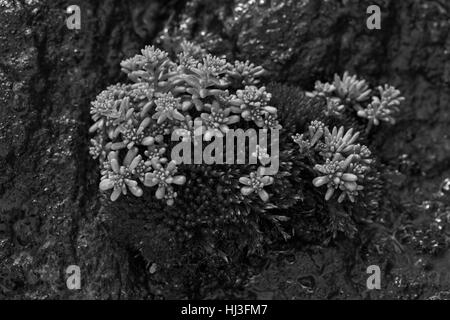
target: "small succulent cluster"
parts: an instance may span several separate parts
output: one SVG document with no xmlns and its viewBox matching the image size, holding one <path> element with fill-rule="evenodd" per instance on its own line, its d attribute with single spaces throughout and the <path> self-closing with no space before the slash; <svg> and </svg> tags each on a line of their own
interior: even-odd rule
<svg viewBox="0 0 450 320">
<path fill-rule="evenodd" d="M 168 53 L 152 46 L 147 46 L 137 55 L 120 63 L 123 71 L 133 83 L 112 85 L 98 95 L 91 108 L 91 115 L 94 122 L 89 131 L 96 134 L 91 141 L 90 154 L 100 161 L 102 167 L 100 189 L 104 191 L 112 190 L 110 198 L 113 202 L 122 194 L 129 192 L 138 198 L 144 194 L 142 187 L 155 187 L 155 195 L 157 199 L 165 200 L 168 205 L 173 205 L 177 196 L 176 187 L 186 183 L 186 175 L 176 173 L 180 164 L 170 159 L 167 153 L 170 152 L 172 133 L 176 132 L 185 140 L 192 141 L 194 136 L 203 134 L 206 141 L 226 133 L 232 128 L 252 127 L 270 130 L 280 128 L 277 118 L 277 109 L 270 105 L 271 94 L 266 91 L 265 87 L 258 87 L 259 78 L 264 72 L 263 68 L 250 63 L 237 61 L 232 65 L 224 59 L 206 53 L 196 45 L 185 41 L 181 45 L 176 61 L 171 60 Z M 254 172 L 248 177 L 242 176 L 239 181 L 246 186 L 241 189 L 242 194 L 248 195 L 254 192 L 264 201 L 268 201 L 268 193 L 262 188 L 272 183 L 273 179 Z"/>
<path fill-rule="evenodd" d="M 248 177 L 241 177 L 239 180 L 240 184 L 246 185 L 241 188 L 241 193 L 246 196 L 252 193 L 257 193 L 261 200 L 265 202 L 269 200 L 269 195 L 264 188 L 264 187 L 272 184 L 274 179 L 273 177 L 263 175 L 261 167 L 255 172 L 251 172 Z"/>
<path fill-rule="evenodd" d="M 382 122 L 395 123 L 394 114 L 399 111 L 399 106 L 404 99 L 396 88 L 390 85 L 378 86 L 375 94 L 366 81 L 357 79 L 356 75 L 351 76 L 346 71 L 342 77 L 336 74 L 332 83 L 324 83 L 316 81 L 314 91 L 305 93 L 309 97 L 324 97 L 327 102 L 327 107 L 325 112 L 327 116 L 338 116 L 342 114 L 347 107 L 352 108 L 360 118 L 364 118 L 368 120 L 368 131 L 373 125 L 377 126 Z"/>
<path fill-rule="evenodd" d="M 330 200 L 336 192 L 341 192 L 336 200 L 340 203 L 347 198 L 352 202 L 364 188 L 363 184 L 366 174 L 370 171 L 373 160 L 369 149 L 365 145 L 357 144 L 359 133 L 350 129 L 346 132 L 343 126 L 339 128 L 335 127 L 331 130 L 322 122 L 318 121 L 312 121 L 309 126 L 307 134 L 297 134 L 291 138 L 299 145 L 301 154 L 313 157 L 318 154 L 320 160 L 315 162 L 314 171 L 319 175 L 312 181 L 315 187 L 327 186 L 327 190 L 325 196 L 325 200 Z"/>
</svg>

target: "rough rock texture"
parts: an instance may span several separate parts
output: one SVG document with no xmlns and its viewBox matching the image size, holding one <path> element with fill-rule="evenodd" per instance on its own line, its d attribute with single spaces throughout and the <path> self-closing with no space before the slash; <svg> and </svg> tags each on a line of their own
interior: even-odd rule
<svg viewBox="0 0 450 320">
<path fill-rule="evenodd" d="M 142 295 L 129 288 L 129 253 L 109 238 L 108 224 L 98 212 L 96 169 L 87 152 L 90 102 L 102 88 L 114 81 L 120 81 L 119 64 L 124 57 L 132 54 L 156 36 L 163 26 L 160 22 L 167 20 L 177 2 L 157 1 L 136 3 L 131 6 L 127 1 L 79 1 L 68 3 L 64 1 L 5 1 L 1 1 L 0 8 L 1 31 L 0 68 L 1 88 L 0 129 L 0 230 L 1 234 L 0 297 L 17 298 L 125 298 Z M 71 264 L 76 264 L 83 268 L 83 292 L 67 291 L 65 270 Z M 66 7 L 77 3 L 82 9 L 82 30 L 69 30 L 66 26 Z"/>
<path fill-rule="evenodd" d="M 386 213 L 375 227 L 367 228 L 356 243 L 345 241 L 327 247 L 285 243 L 271 248 L 263 260 L 247 262 L 252 268 L 235 297 L 284 299 L 301 298 L 448 298 L 450 287 L 448 239 L 450 195 L 444 185 L 440 193 L 439 186 L 450 173 L 450 142 L 448 129 L 450 124 L 450 9 L 448 3 L 436 0 L 376 1 L 382 9 L 382 29 L 373 31 L 366 29 L 366 8 L 375 1 L 261 1 L 259 5 L 230 1 L 194 0 L 187 5 L 182 1 L 132 1 L 118 0 L 84 1 L 7 1 L 0 1 L 0 86 L 0 298 L 122 298 L 228 297 L 211 287 L 207 293 L 193 287 L 177 274 L 153 269 L 128 245 L 129 239 L 116 227 L 134 223 L 115 208 L 113 214 L 97 190 L 98 175 L 95 164 L 88 156 L 89 103 L 103 87 L 124 79 L 119 70 L 119 62 L 154 40 L 163 29 L 183 22 L 181 33 L 204 44 L 210 50 L 264 65 L 270 71 L 272 80 L 310 89 L 316 79 L 329 80 L 335 72 L 352 71 L 374 83 L 388 82 L 398 87 L 407 99 L 396 126 L 380 128 L 373 136 L 376 153 L 387 168 L 385 178 L 388 193 L 382 206 Z M 175 260 L 180 248 L 172 247 L 170 237 L 162 230 L 157 230 L 146 240 L 155 244 L 154 262 Z M 367 292 L 365 267 L 377 263 L 383 271 L 382 291 Z M 82 291 L 66 290 L 65 270 L 69 264 L 78 264 L 82 270 Z M 82 30 L 67 30 L 65 7 L 77 3 L 82 9 Z M 187 278 L 195 276 L 195 271 L 185 271 Z"/>
</svg>

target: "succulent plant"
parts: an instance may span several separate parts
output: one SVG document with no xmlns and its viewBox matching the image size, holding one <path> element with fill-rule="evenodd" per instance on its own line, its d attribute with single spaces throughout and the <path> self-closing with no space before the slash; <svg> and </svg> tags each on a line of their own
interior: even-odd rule
<svg viewBox="0 0 450 320">
<path fill-rule="evenodd" d="M 320 121 L 312 121 L 309 126 L 307 134 L 298 134 L 292 137 L 295 143 L 299 145 L 301 153 L 318 154 L 324 163 L 315 163 L 314 170 L 320 175 L 312 180 L 315 187 L 327 186 L 327 190 L 325 196 L 325 200 L 330 200 L 337 190 L 341 192 L 337 199 L 340 203 L 347 198 L 353 203 L 358 193 L 364 189 L 363 185 L 366 174 L 370 171 L 370 167 L 373 162 L 370 151 L 366 146 L 354 143 L 358 140 L 359 132 L 354 132 L 352 128 L 347 131 L 342 126 L 339 128 L 335 127 L 331 130 Z"/>
<path fill-rule="evenodd" d="M 373 96 L 370 104 L 366 108 L 358 110 L 358 116 L 368 119 L 370 125 L 379 125 L 381 121 L 387 122 L 395 125 L 395 119 L 393 116 L 394 113 L 399 111 L 398 107 L 404 99 L 404 98 L 400 96 L 400 91 L 389 85 L 385 85 L 384 87 L 380 86 L 378 88 L 381 97 Z"/>
<path fill-rule="evenodd" d="M 211 107 L 209 105 L 210 113 L 201 113 L 200 117 L 206 128 L 205 136 L 205 140 L 208 141 L 210 140 L 212 136 L 216 136 L 221 137 L 229 131 L 229 126 L 236 123 L 240 121 L 240 115 L 230 115 L 231 111 L 230 107 L 225 108 L 221 108 L 218 102 L 214 101 Z"/>
<path fill-rule="evenodd" d="M 143 191 L 142 187 L 155 188 L 155 197 L 172 206 L 178 193 L 177 189 L 187 181 L 184 173 L 176 174 L 179 164 L 169 158 L 172 145 L 172 133 L 179 133 L 185 142 L 195 136 L 202 133 L 206 142 L 213 136 L 223 136 L 232 128 L 248 128 L 247 121 L 253 120 L 257 128 L 277 129 L 281 128 L 277 118 L 277 109 L 269 105 L 271 94 L 266 91 L 265 87 L 257 87 L 258 79 L 264 72 L 263 68 L 247 62 L 228 63 L 225 59 L 208 54 L 196 45 L 185 41 L 181 45 L 181 52 L 177 53 L 178 61 L 172 61 L 168 53 L 153 46 L 147 46 L 137 55 L 121 62 L 121 68 L 133 83 L 113 85 L 101 92 L 92 103 L 91 113 L 94 123 L 89 130 L 96 135 L 91 141 L 90 154 L 106 168 L 102 172 L 101 190 L 114 189 L 110 200 L 116 201 L 120 194 L 126 194 L 128 189 L 133 195 L 142 196 Z M 263 190 L 255 190 L 265 202 L 268 198 L 268 193 Z M 123 156 L 123 166 L 118 165 Z M 264 182 L 273 180 L 265 177 Z M 268 163 L 265 157 L 261 162 Z"/>
<path fill-rule="evenodd" d="M 231 102 L 235 106 L 240 108 L 241 117 L 247 121 L 252 121 L 259 127 L 263 127 L 265 123 L 264 116 L 277 113 L 277 109 L 273 107 L 268 105 L 271 98 L 271 94 L 266 92 L 265 87 L 258 88 L 254 86 L 246 86 L 244 90 L 237 90 L 235 95 Z"/>
<path fill-rule="evenodd" d="M 145 174 L 144 185 L 148 187 L 158 186 L 155 195 L 157 199 L 166 199 L 168 205 L 173 205 L 174 198 L 176 196 L 171 185 L 173 184 L 178 185 L 183 185 L 186 181 L 186 177 L 182 175 L 176 175 L 177 169 L 176 162 L 172 160 L 168 164 L 164 165 L 159 161 L 159 158 L 152 158 L 151 163 L 153 170 Z"/>
<path fill-rule="evenodd" d="M 368 99 L 372 90 L 369 87 L 365 80 L 358 80 L 356 75 L 350 76 L 348 72 L 344 72 L 342 79 L 339 75 L 335 74 L 334 78 L 333 87 L 334 85 L 336 95 L 346 104 L 357 104 L 364 101 Z"/>
<path fill-rule="evenodd" d="M 260 82 L 258 78 L 264 75 L 265 71 L 261 66 L 256 66 L 248 60 L 244 62 L 239 61 L 235 61 L 234 69 L 227 72 L 230 82 L 234 81 L 242 85 L 256 85 Z"/>
<path fill-rule="evenodd" d="M 327 108 L 325 114 L 328 116 L 337 116 L 341 115 L 345 108 L 345 106 L 339 98 L 328 98 L 327 101 Z"/>
<path fill-rule="evenodd" d="M 93 139 L 90 139 L 90 143 L 91 145 L 89 148 L 89 154 L 93 157 L 91 158 L 96 159 L 100 158 L 101 159 L 105 157 L 107 152 L 106 147 L 103 142 L 103 138 L 102 136 L 98 136 Z"/>
<path fill-rule="evenodd" d="M 168 57 L 168 53 L 153 46 L 147 46 L 141 50 L 141 55 L 136 55 L 132 58 L 127 59 L 121 62 L 122 71 L 125 72 L 132 81 L 137 83 L 144 82 L 150 83 L 156 87 L 161 87 L 165 85 L 167 80 L 172 74 L 168 70 L 172 64 Z"/>
<path fill-rule="evenodd" d="M 248 176 L 239 178 L 239 182 L 245 185 L 241 188 L 241 192 L 245 197 L 252 193 L 256 193 L 260 197 L 262 201 L 266 202 L 269 198 L 269 194 L 264 189 L 264 187 L 273 184 L 273 177 L 269 176 L 265 176 L 262 174 L 262 170 L 258 170 L 255 172 L 251 172 Z"/>
<path fill-rule="evenodd" d="M 117 152 L 110 152 L 108 155 L 108 160 L 104 162 L 102 173 L 101 181 L 99 186 L 100 190 L 105 191 L 113 189 L 110 198 L 113 201 L 117 200 L 121 194 L 126 195 L 128 189 L 134 196 L 138 197 L 142 196 L 143 190 L 139 187 L 138 182 L 134 179 L 132 171 L 134 170 L 140 161 L 140 156 L 136 155 L 136 150 L 129 150 L 122 165 L 120 165 Z"/>
<path fill-rule="evenodd" d="M 359 138 L 359 132 L 353 134 L 353 128 L 345 132 L 343 127 L 338 128 L 334 127 L 331 132 L 328 127 L 324 127 L 323 141 L 316 146 L 319 152 L 325 159 L 329 159 L 342 157 L 343 154 L 346 154 L 353 150 L 354 146 L 354 142 Z"/>
<path fill-rule="evenodd" d="M 342 115 L 347 104 L 346 99 L 365 108 L 370 103 L 361 96 L 366 91 L 365 83 L 347 75 L 340 79 L 342 85 L 317 82 L 315 91 L 326 99 L 306 99 L 297 88 L 288 89 L 295 97 L 290 104 L 285 102 L 283 93 L 275 101 L 272 96 L 274 85 L 261 86 L 259 78 L 265 71 L 247 61 L 230 63 L 220 57 L 214 57 L 192 43 L 184 42 L 181 46 L 181 52 L 168 53 L 149 45 L 139 54 L 122 62 L 121 66 L 131 83 L 113 85 L 102 91 L 92 105 L 91 113 L 93 121 L 90 154 L 99 161 L 101 170 L 100 190 L 108 193 L 110 200 L 115 201 L 122 195 L 132 194 L 143 200 L 124 199 L 135 205 L 141 219 L 169 228 L 176 236 L 177 241 L 194 241 L 215 251 L 232 252 L 239 254 L 261 252 L 265 243 L 294 236 L 313 239 L 318 229 L 321 234 L 332 227 L 321 228 L 328 208 L 335 203 L 344 202 L 346 206 L 357 206 L 361 197 L 365 196 L 368 176 L 373 162 L 369 149 L 358 142 L 359 134 L 352 129 L 346 130 L 342 127 L 328 128 L 327 116 Z M 185 142 L 196 144 L 196 137 L 200 135 L 206 140 L 226 134 L 230 129 L 281 130 L 278 155 L 261 142 L 253 150 L 246 144 L 243 151 L 258 159 L 256 163 L 230 165 L 226 164 L 191 164 L 176 162 L 170 156 L 176 142 L 171 139 L 175 133 Z M 393 89 L 383 88 L 383 94 L 393 104 L 398 95 Z M 279 164 L 279 171 L 270 177 L 266 171 L 275 161 Z M 294 150 L 295 142 L 300 146 L 301 156 Z M 140 247 L 145 243 L 136 234 Z M 113 206 L 126 206 L 123 200 Z M 310 212 L 307 217 L 299 212 Z M 335 219 L 339 225 L 344 220 Z"/>
<path fill-rule="evenodd" d="M 314 90 L 315 88 L 314 92 L 309 93 L 309 91 L 307 94 L 308 96 L 313 97 L 317 95 L 321 96 L 326 97 L 330 96 L 335 90 L 336 88 L 333 84 L 329 83 L 323 83 L 320 81 L 316 81 L 315 83 Z"/>
<path fill-rule="evenodd" d="M 170 93 L 164 93 L 159 96 L 155 101 L 156 107 L 156 111 L 151 118 L 157 119 L 157 124 L 160 124 L 169 119 L 172 120 L 184 121 L 184 116 L 177 110 L 181 107 L 180 102 L 180 98 L 176 98 Z"/>
<path fill-rule="evenodd" d="M 327 185 L 327 191 L 325 195 L 325 200 L 330 200 L 336 190 L 338 189 L 342 192 L 338 198 L 338 202 L 342 202 L 346 196 L 353 202 L 355 201 L 355 196 L 357 196 L 358 192 L 364 189 L 363 186 L 358 184 L 358 176 L 352 172 L 351 162 L 354 156 L 350 155 L 344 160 L 339 161 L 337 160 L 331 160 L 327 159 L 325 164 L 321 165 L 317 165 L 313 168 L 318 172 L 323 175 L 316 178 L 313 181 L 314 186 L 319 187 L 323 185 Z"/>
<path fill-rule="evenodd" d="M 351 76 L 346 71 L 341 79 L 340 75 L 335 74 L 333 83 L 324 83 L 317 81 L 315 85 L 314 91 L 305 93 L 309 97 L 322 97 L 326 99 L 327 107 L 324 113 L 328 116 L 341 116 L 346 107 L 354 110 L 357 116 L 368 119 L 368 124 L 367 131 L 370 131 L 373 125 L 379 125 L 381 121 L 387 122 L 393 124 L 395 123 L 394 113 L 399 111 L 399 105 L 405 100 L 400 95 L 400 91 L 393 86 L 387 85 L 377 87 L 378 95 L 374 94 L 364 79 L 359 81 L 355 75 Z"/>
</svg>

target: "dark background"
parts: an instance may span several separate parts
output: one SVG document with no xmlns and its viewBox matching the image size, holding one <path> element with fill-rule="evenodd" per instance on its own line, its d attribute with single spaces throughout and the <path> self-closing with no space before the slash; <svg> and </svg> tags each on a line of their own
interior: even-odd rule
<svg viewBox="0 0 450 320">
<path fill-rule="evenodd" d="M 444 298 L 450 296 L 450 253 L 447 249 L 448 233 L 438 233 L 434 219 L 437 214 L 448 213 L 449 195 L 442 183 L 450 176 L 450 10 L 448 1 L 413 0 L 395 1 L 269 1 L 248 7 L 245 1 L 155 1 L 100 0 L 96 1 L 19 1 L 5 0 L 0 6 L 0 298 L 138 298 L 223 297 L 220 285 L 206 293 L 187 294 L 185 290 L 172 286 L 174 274 L 164 273 L 155 280 L 148 268 L 125 243 L 114 235 L 115 224 L 104 211 L 97 188 L 98 175 L 95 162 L 88 155 L 89 102 L 106 86 L 124 80 L 119 67 L 120 61 L 137 53 L 144 45 L 152 43 L 166 44 L 180 35 L 194 40 L 212 52 L 261 64 L 270 72 L 270 80 L 297 86 L 299 90 L 312 89 L 315 80 L 330 80 L 335 72 L 351 71 L 373 83 L 389 83 L 398 87 L 406 98 L 395 126 L 382 128 L 374 138 L 378 157 L 387 169 L 385 175 L 389 196 L 382 205 L 390 212 L 384 226 L 366 237 L 381 247 L 378 256 L 367 255 L 361 244 L 345 243 L 327 247 L 289 245 L 269 250 L 262 262 L 249 262 L 259 272 L 234 295 L 240 297 L 285 299 L 300 298 Z M 369 293 L 365 287 L 365 268 L 372 263 L 383 269 L 382 290 Z M 83 282 L 81 291 L 68 291 L 65 285 L 65 268 L 71 264 L 81 265 Z M 424 234 L 430 234 L 418 245 L 401 243 L 397 233 L 411 223 Z M 366 25 L 366 7 L 378 3 L 382 11 L 382 30 L 367 30 Z M 68 30 L 65 9 L 73 3 L 81 7 L 81 30 Z M 444 272 L 439 283 L 428 280 L 432 272 Z M 247 10 L 245 15 L 232 14 L 237 5 Z M 165 254 L 155 249 L 155 262 Z M 438 253 L 433 250 L 435 242 L 439 247 Z"/>
</svg>

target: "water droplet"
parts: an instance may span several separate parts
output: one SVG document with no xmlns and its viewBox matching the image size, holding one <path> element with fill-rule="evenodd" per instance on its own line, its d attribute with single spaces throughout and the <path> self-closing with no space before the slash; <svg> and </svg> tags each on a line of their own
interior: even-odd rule
<svg viewBox="0 0 450 320">
<path fill-rule="evenodd" d="M 450 178 L 446 178 L 442 183 L 439 190 L 441 195 L 450 195 Z"/>
</svg>

